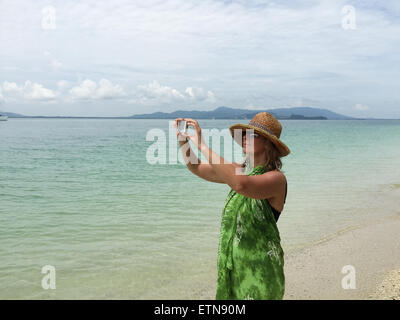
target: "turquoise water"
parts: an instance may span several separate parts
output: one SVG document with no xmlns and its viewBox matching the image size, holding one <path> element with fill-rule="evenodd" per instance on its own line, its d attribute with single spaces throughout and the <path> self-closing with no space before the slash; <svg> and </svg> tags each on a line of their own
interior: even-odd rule
<svg viewBox="0 0 400 320">
<path fill-rule="evenodd" d="M 218 239 L 223 203 L 229 190 L 229 186 L 207 182 L 193 175 L 181 164 L 159 164 L 150 165 L 146 158 L 146 151 L 154 142 L 145 140 L 149 129 L 158 128 L 164 130 L 168 141 L 168 120 L 30 119 L 10 119 L 0 125 L 0 299 L 182 299 L 199 297 L 206 288 L 215 286 Z M 288 181 L 288 193 L 285 208 L 278 222 L 283 248 L 287 252 L 348 227 L 399 214 L 400 200 L 397 193 L 400 188 L 400 120 L 328 121 L 287 120 L 281 122 L 283 126 L 282 138 L 293 152 L 283 159 L 283 169 Z M 44 290 L 40 284 L 44 275 L 40 271 L 47 264 L 56 268 L 56 290 Z M 198 120 L 203 129 L 226 128 L 237 120 Z"/>
</svg>

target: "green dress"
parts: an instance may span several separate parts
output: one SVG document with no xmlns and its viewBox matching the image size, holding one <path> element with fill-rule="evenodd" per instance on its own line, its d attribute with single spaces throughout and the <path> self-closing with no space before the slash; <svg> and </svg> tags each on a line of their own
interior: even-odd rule
<svg viewBox="0 0 400 320">
<path fill-rule="evenodd" d="M 284 260 L 284 253 L 280 243 L 280 235 L 268 200 L 255 199 L 243 196 L 231 189 L 225 201 L 222 216 L 218 252 L 218 277 L 216 295 L 216 300 L 252 299 L 256 300 L 273 299 L 282 299 L 285 291 Z M 259 165 L 246 175 L 257 175 L 265 173 L 266 169 L 263 165 Z"/>
</svg>

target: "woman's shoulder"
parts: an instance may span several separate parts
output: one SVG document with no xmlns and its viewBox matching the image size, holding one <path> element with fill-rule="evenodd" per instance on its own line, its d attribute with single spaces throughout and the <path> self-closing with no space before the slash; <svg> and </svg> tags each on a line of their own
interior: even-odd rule
<svg viewBox="0 0 400 320">
<path fill-rule="evenodd" d="M 265 172 L 264 174 L 267 174 L 275 176 L 281 178 L 279 179 L 284 179 L 286 182 L 286 177 L 284 173 L 278 169 L 273 169 L 275 170 L 270 170 Z"/>
<path fill-rule="evenodd" d="M 277 169 L 276 170 L 277 174 L 281 176 L 281 177 L 285 182 L 286 184 L 287 180 L 285 174 L 281 171 Z"/>
<path fill-rule="evenodd" d="M 264 175 L 268 175 L 270 177 L 274 179 L 274 181 L 278 182 L 280 186 L 281 184 L 283 188 L 284 187 L 287 185 L 287 180 L 285 174 L 278 169 L 274 169 L 276 170 L 271 170 L 264 173 Z"/>
</svg>

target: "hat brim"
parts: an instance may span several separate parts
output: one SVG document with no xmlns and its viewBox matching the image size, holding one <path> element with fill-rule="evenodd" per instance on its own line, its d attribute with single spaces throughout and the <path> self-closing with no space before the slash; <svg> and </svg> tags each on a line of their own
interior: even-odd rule
<svg viewBox="0 0 400 320">
<path fill-rule="evenodd" d="M 286 155 L 290 154 L 290 149 L 279 139 L 275 136 L 270 134 L 266 131 L 260 128 L 251 125 L 241 124 L 235 124 L 229 127 L 229 128 L 231 135 L 234 139 L 239 145 L 242 145 L 242 141 L 238 141 L 234 136 L 234 130 L 237 129 L 245 130 L 248 129 L 253 129 L 255 133 L 256 132 L 269 139 L 275 146 L 280 154 L 281 157 L 288 156 Z M 240 136 L 241 140 L 242 136 Z"/>
</svg>

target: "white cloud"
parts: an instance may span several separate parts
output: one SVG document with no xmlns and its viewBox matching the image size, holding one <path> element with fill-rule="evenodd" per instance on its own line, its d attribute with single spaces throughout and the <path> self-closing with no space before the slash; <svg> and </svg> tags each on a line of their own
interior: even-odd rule
<svg viewBox="0 0 400 320">
<path fill-rule="evenodd" d="M 355 109 L 359 111 L 364 111 L 369 110 L 369 107 L 365 105 L 360 104 L 356 104 L 354 108 Z"/>
<path fill-rule="evenodd" d="M 91 99 L 96 98 L 96 93 L 97 85 L 94 81 L 87 79 L 86 79 L 78 86 L 74 87 L 69 91 L 73 99 Z"/>
<path fill-rule="evenodd" d="M 139 85 L 138 88 L 140 92 L 146 100 L 147 99 L 154 99 L 166 101 L 183 101 L 185 98 L 185 96 L 177 90 L 167 86 L 162 86 L 155 80 L 152 81 L 152 82 L 147 85 Z"/>
<path fill-rule="evenodd" d="M 115 85 L 110 81 L 106 79 L 101 79 L 97 84 L 94 80 L 86 79 L 76 86 L 69 90 L 72 99 L 76 100 L 83 99 L 112 99 L 124 97 L 126 94 L 120 85 L 116 84 Z"/>
<path fill-rule="evenodd" d="M 216 99 L 212 91 L 206 91 L 202 88 L 196 87 L 187 87 L 184 93 L 182 93 L 178 90 L 168 86 L 162 86 L 158 81 L 154 80 L 147 85 L 138 85 L 138 93 L 140 97 L 143 102 L 151 100 L 156 104 L 161 103 L 186 102 L 201 102 L 205 101 L 207 102 L 214 103 Z"/>
<path fill-rule="evenodd" d="M 5 98 L 2 94 L 3 99 L 7 98 L 11 102 L 17 102 L 22 100 L 29 101 L 36 101 L 51 102 L 56 100 L 70 102 L 74 100 L 95 99 L 112 99 L 124 97 L 126 94 L 120 85 L 114 84 L 110 81 L 106 79 L 99 80 L 98 83 L 89 79 L 86 79 L 76 86 L 68 90 L 72 85 L 71 81 L 63 80 L 57 81 L 57 91 L 46 88 L 41 84 L 27 80 L 22 86 L 14 82 L 4 81 L 0 88 L 6 96 Z"/>
<path fill-rule="evenodd" d="M 23 90 L 23 88 L 18 86 L 15 82 L 11 82 L 5 81 L 3 83 L 3 90 L 6 92 L 19 92 Z"/>
<path fill-rule="evenodd" d="M 56 96 L 56 94 L 51 90 L 46 88 L 42 85 L 37 83 L 33 83 L 30 81 L 26 81 L 25 84 L 24 88 L 25 94 L 25 99 L 36 100 L 53 100 Z"/>
<path fill-rule="evenodd" d="M 125 96 L 126 94 L 120 85 L 116 84 L 117 85 L 113 85 L 112 82 L 106 79 L 101 79 L 99 82 L 99 86 L 97 90 L 97 95 L 102 99 L 121 97 Z"/>
<path fill-rule="evenodd" d="M 46 88 L 41 84 L 33 82 L 27 80 L 24 84 L 20 86 L 13 82 L 3 81 L 3 89 L 5 93 L 9 93 L 12 97 L 17 98 L 21 98 L 25 100 L 42 101 L 48 101 L 53 100 L 57 97 L 53 90 Z"/>
<path fill-rule="evenodd" d="M 207 100 L 210 102 L 215 102 L 215 97 L 212 91 L 207 91 L 207 92 L 203 89 L 202 88 L 198 88 L 188 87 L 187 89 L 186 87 L 185 93 L 193 100 L 199 101 L 203 101 Z"/>
</svg>

